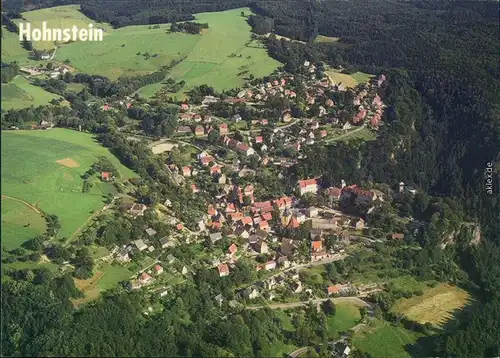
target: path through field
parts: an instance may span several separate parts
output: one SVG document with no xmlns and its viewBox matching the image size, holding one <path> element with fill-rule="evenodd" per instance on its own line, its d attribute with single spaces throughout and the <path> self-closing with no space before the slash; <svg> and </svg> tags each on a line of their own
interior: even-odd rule
<svg viewBox="0 0 500 358">
<path fill-rule="evenodd" d="M 9 196 L 3 194 L 1 195 L 2 199 L 8 199 L 17 201 L 22 203 L 30 208 L 37 213 L 41 215 L 45 214 L 36 207 L 24 200 L 17 198 Z"/>
</svg>

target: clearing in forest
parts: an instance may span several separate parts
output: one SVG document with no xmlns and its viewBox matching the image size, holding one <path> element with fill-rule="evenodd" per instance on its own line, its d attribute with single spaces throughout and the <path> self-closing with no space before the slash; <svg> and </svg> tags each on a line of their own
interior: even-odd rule
<svg viewBox="0 0 500 358">
<path fill-rule="evenodd" d="M 341 71 L 336 69 L 330 69 L 325 72 L 328 77 L 329 77 L 331 81 L 337 84 L 341 84 L 347 87 L 353 88 L 357 86 L 357 85 L 361 83 L 368 82 L 374 75 L 368 74 L 361 72 L 357 72 L 350 74 L 341 73 Z"/>
<path fill-rule="evenodd" d="M 408 299 L 402 299 L 397 302 L 393 309 L 394 311 L 404 313 L 410 319 L 424 324 L 428 322 L 435 326 L 440 327 L 452 318 L 454 311 L 461 309 L 471 301 L 469 293 L 455 286 L 446 284 L 442 284 L 435 287 L 425 290 L 423 296 L 414 296 Z"/>
</svg>

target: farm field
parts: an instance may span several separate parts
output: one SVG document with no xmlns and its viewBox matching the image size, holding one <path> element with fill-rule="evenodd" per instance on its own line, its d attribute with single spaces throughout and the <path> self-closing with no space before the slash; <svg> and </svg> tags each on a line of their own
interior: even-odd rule
<svg viewBox="0 0 500 358">
<path fill-rule="evenodd" d="M 392 310 L 403 313 L 410 319 L 424 324 L 428 322 L 437 327 L 442 327 L 442 325 L 452 318 L 453 311 L 460 309 L 472 301 L 469 293 L 457 287 L 446 284 L 442 284 L 433 288 L 425 289 L 423 296 L 414 296 L 408 299 L 402 299 L 397 302 Z"/>
<path fill-rule="evenodd" d="M 137 92 L 137 93 L 143 97 L 148 98 L 154 97 L 154 96 L 159 89 L 165 85 L 162 83 L 153 83 L 140 88 Z"/>
<path fill-rule="evenodd" d="M 223 12 L 195 14 L 196 21 L 209 24 L 210 28 L 202 34 L 196 35 L 181 33 L 167 33 L 170 24 L 161 24 L 160 28 L 154 29 L 146 25 L 131 26 L 115 29 L 106 24 L 98 24 L 105 29 L 104 42 L 75 42 L 59 46 L 54 60 L 63 61 L 68 58 L 72 66 L 82 72 L 101 75 L 115 79 L 122 75 L 133 76 L 152 72 L 164 65 L 170 64 L 172 60 L 186 59 L 172 69 L 172 77 L 177 80 L 184 79 L 187 83 L 186 91 L 197 85 L 207 83 L 220 90 L 236 87 L 243 84 L 245 74 L 237 75 L 245 70 L 257 77 L 261 77 L 271 72 L 281 64 L 270 58 L 259 42 L 251 43 L 249 48 L 245 45 L 250 39 L 250 27 L 246 22 L 246 18 L 241 16 L 241 11 L 250 12 L 247 7 Z M 79 12 L 76 4 L 26 12 L 22 15 L 36 26 L 43 20 L 50 26 L 60 27 L 75 23 L 79 26 L 86 26 L 93 21 Z M 146 96 L 151 96 L 161 86 L 157 85 L 141 91 Z M 45 44 L 41 43 L 40 47 L 53 48 L 53 43 Z M 149 53 L 150 57 L 146 58 L 144 53 Z M 176 95 L 183 96 L 182 91 Z M 237 55 L 230 58 L 231 53 Z"/>
<path fill-rule="evenodd" d="M 419 352 L 418 356 L 425 356 L 425 354 L 422 355 L 422 348 L 415 346 L 407 346 L 414 345 L 422 335 L 405 329 L 401 327 L 394 326 L 384 321 L 375 319 L 374 327 L 365 326 L 354 334 L 353 339 L 353 345 L 358 349 L 371 355 L 376 358 L 383 358 L 392 357 L 396 358 L 409 357 L 413 355 L 408 352 Z"/>
<path fill-rule="evenodd" d="M 331 316 L 327 317 L 327 321 L 330 333 L 335 337 L 338 337 L 340 332 L 344 332 L 355 326 L 361 318 L 359 307 L 350 304 L 340 303 L 336 303 L 336 312 L 335 316 Z"/>
<path fill-rule="evenodd" d="M 201 35 L 192 35 L 180 33 L 167 34 L 170 25 L 164 24 L 156 29 L 148 29 L 148 25 L 130 26 L 117 29 L 110 29 L 104 38 L 103 42 L 76 42 L 64 45 L 59 48 L 56 55 L 56 59 L 62 61 L 69 59 L 72 66 L 81 72 L 105 76 L 115 81 L 121 75 L 131 76 L 145 74 L 153 72 L 162 66 L 170 64 L 172 60 L 178 60 L 187 55 L 201 38 Z M 150 57 L 143 56 L 149 52 Z"/>
<path fill-rule="evenodd" d="M 45 232 L 46 226 L 46 222 L 42 215 L 21 202 L 4 197 L 2 197 L 1 207 L 2 217 L 1 236 L 2 234 L 2 246 L 10 250 L 11 249 L 18 247 L 25 241 Z"/>
<path fill-rule="evenodd" d="M 34 106 L 47 105 L 53 99 L 58 99 L 60 96 L 46 91 L 40 87 L 30 84 L 28 80 L 22 76 L 18 76 L 10 82 L 6 84 L 1 84 L 1 96 L 2 110 L 17 109 L 28 107 L 32 105 Z"/>
<path fill-rule="evenodd" d="M 352 74 L 346 74 L 342 73 L 338 70 L 330 69 L 326 71 L 327 76 L 335 83 L 338 84 L 342 83 L 344 86 L 353 88 L 360 83 L 367 82 L 374 76 L 372 75 L 361 72 L 356 72 Z"/>
<path fill-rule="evenodd" d="M 19 63 L 24 63 L 27 59 L 29 52 L 22 47 L 19 40 L 19 35 L 15 33 L 8 31 L 5 26 L 2 26 L 1 54 L 2 60 L 3 62 L 7 63 L 15 61 Z"/>
<path fill-rule="evenodd" d="M 184 79 L 187 83 L 183 91 L 201 84 L 208 84 L 219 90 L 227 89 L 240 86 L 244 83 L 244 77 L 251 73 L 256 77 L 262 77 L 272 72 L 281 64 L 268 56 L 266 50 L 257 42 L 252 42 L 248 48 L 245 44 L 250 40 L 250 27 L 247 23 L 245 18 L 240 15 L 241 11 L 250 12 L 249 8 L 242 8 L 222 12 L 210 13 L 201 13 L 195 15 L 197 22 L 208 23 L 210 27 L 207 32 L 202 35 L 200 40 L 189 53 L 186 59 L 172 69 L 171 76 L 177 80 Z M 248 74 L 237 75 L 244 71 L 248 71 Z M 236 57 L 229 57 L 234 53 Z"/>
<path fill-rule="evenodd" d="M 104 199 L 103 195 L 108 191 L 102 188 L 112 185 L 108 183 L 94 185 L 88 193 L 82 193 L 83 180 L 80 176 L 96 161 L 99 156 L 106 156 L 111 160 L 119 172 L 122 180 L 133 177 L 134 173 L 122 165 L 108 150 L 97 143 L 90 134 L 56 128 L 48 131 L 16 131 L 2 132 L 2 194 L 24 200 L 47 213 L 58 215 L 61 224 L 60 237 L 68 237 L 84 224 L 91 214 L 102 207 Z M 15 211 L 2 211 L 2 215 L 15 215 Z M 12 241 L 17 240 L 11 237 L 3 237 L 4 240 Z M 32 223 L 22 221 L 22 216 L 18 216 L 23 225 Z"/>
</svg>

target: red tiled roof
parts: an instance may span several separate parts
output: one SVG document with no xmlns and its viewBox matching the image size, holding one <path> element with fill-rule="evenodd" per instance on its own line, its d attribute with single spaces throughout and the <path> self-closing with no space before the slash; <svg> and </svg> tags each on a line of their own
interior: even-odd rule
<svg viewBox="0 0 500 358">
<path fill-rule="evenodd" d="M 163 269 L 160 265 L 156 265 L 154 268 L 155 271 L 159 271 Z"/>
<path fill-rule="evenodd" d="M 257 202 L 253 204 L 253 207 L 258 209 L 266 207 L 272 207 L 272 205 L 271 201 L 266 201 L 264 202 Z"/>
<path fill-rule="evenodd" d="M 200 162 L 204 165 L 206 165 L 215 160 L 213 156 L 205 156 L 200 158 Z"/>
<path fill-rule="evenodd" d="M 268 221 L 268 220 L 272 220 L 272 213 L 269 212 L 267 213 L 262 214 L 262 219 Z"/>
<path fill-rule="evenodd" d="M 334 293 L 338 293 L 342 287 L 342 285 L 338 284 L 332 286 L 328 286 L 327 290 L 329 294 Z"/>
<path fill-rule="evenodd" d="M 250 148 L 250 147 L 242 143 L 238 143 L 240 144 L 237 144 L 236 148 L 242 151 L 246 151 L 245 152 L 249 150 Z"/>
<path fill-rule="evenodd" d="M 306 180 L 300 180 L 299 183 L 300 188 L 305 188 L 309 186 L 316 185 L 317 185 L 317 183 L 316 179 L 310 179 Z"/>
<path fill-rule="evenodd" d="M 242 219 L 244 215 L 243 214 L 242 212 L 234 212 L 236 213 L 231 213 L 230 216 L 233 221 L 237 221 Z"/>
<path fill-rule="evenodd" d="M 296 217 L 292 217 L 288 226 L 292 228 L 296 228 L 300 227 L 300 225 Z"/>
<path fill-rule="evenodd" d="M 180 223 L 176 225 L 176 227 L 178 230 L 182 230 L 183 229 L 183 225 Z"/>
<path fill-rule="evenodd" d="M 243 225 L 251 225 L 253 223 L 253 219 L 252 218 L 248 216 L 245 216 L 241 218 L 241 221 Z"/>
<path fill-rule="evenodd" d="M 392 235 L 392 239 L 402 239 L 404 238 L 404 234 L 402 233 L 393 233 Z"/>
<path fill-rule="evenodd" d="M 336 187 L 332 187 L 328 189 L 328 194 L 336 197 L 340 197 L 342 190 L 339 188 Z"/>
<path fill-rule="evenodd" d="M 228 251 L 232 254 L 233 254 L 237 251 L 237 247 L 234 243 L 230 245 L 228 249 Z"/>
<path fill-rule="evenodd" d="M 140 278 L 139 279 L 143 281 L 145 281 L 151 279 L 151 276 L 145 272 L 143 272 L 140 276 Z"/>
<path fill-rule="evenodd" d="M 229 273 L 229 268 L 227 264 L 221 264 L 218 266 L 218 270 L 219 274 L 224 273 Z"/>
<path fill-rule="evenodd" d="M 312 249 L 317 250 L 321 250 L 322 248 L 322 241 L 312 241 L 311 244 Z"/>
</svg>

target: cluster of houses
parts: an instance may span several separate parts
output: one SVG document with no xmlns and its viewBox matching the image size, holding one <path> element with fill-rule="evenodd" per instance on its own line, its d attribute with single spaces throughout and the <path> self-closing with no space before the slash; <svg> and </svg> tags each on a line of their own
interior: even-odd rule
<svg viewBox="0 0 500 358">
<path fill-rule="evenodd" d="M 145 271 L 140 274 L 137 278 L 132 280 L 128 282 L 128 288 L 132 290 L 141 288 L 149 285 L 153 283 L 164 271 L 163 267 L 159 265 L 155 265 L 150 271 L 149 269 L 149 273 Z"/>
<path fill-rule="evenodd" d="M 19 71 L 27 75 L 34 76 L 47 75 L 51 78 L 59 78 L 59 76 L 63 75 L 69 72 L 70 72 L 69 68 L 65 66 L 61 66 L 52 68 L 49 68 L 41 66 L 37 67 L 33 66 L 28 66 L 24 67 L 20 67 Z M 50 58 L 50 55 L 48 55 L 48 58 Z"/>
<path fill-rule="evenodd" d="M 325 217 L 322 210 L 314 207 L 299 208 L 297 198 L 286 196 L 265 201 L 256 201 L 252 183 L 245 186 L 226 184 L 227 191 L 218 197 L 216 202 L 208 205 L 206 220 L 203 224 L 204 228 L 209 231 L 209 240 L 214 243 L 221 239 L 223 230 L 228 237 L 239 237 L 246 240 L 244 248 L 237 247 L 234 242 L 228 249 L 226 263 L 216 263 L 220 277 L 229 275 L 233 264 L 237 259 L 236 252 L 245 252 L 251 255 L 265 255 L 272 258 L 266 262 L 256 265 L 255 269 L 267 271 L 279 268 L 290 268 L 293 264 L 292 259 L 299 244 L 292 239 L 284 237 L 278 238 L 276 234 L 278 228 L 282 229 L 295 230 L 299 229 L 301 224 L 309 221 L 312 226 L 310 255 L 306 260 L 312 262 L 328 259 L 339 253 L 331 249 L 327 250 L 323 243 L 327 232 L 339 234 L 347 230 L 361 231 L 366 227 L 363 218 L 344 215 L 329 216 Z M 358 189 L 357 185 L 345 186 L 341 188 L 329 188 L 324 190 L 326 194 L 336 200 L 354 195 L 363 200 L 375 200 L 378 195 L 374 191 Z M 317 193 L 320 187 L 317 179 L 300 180 L 297 187 L 302 195 L 308 193 Z"/>
</svg>

